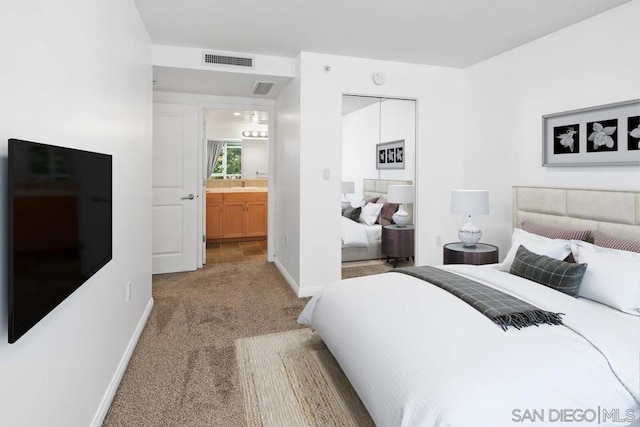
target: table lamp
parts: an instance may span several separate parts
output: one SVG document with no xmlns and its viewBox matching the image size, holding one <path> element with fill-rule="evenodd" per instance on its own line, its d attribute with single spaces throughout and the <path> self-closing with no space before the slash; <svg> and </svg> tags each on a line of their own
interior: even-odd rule
<svg viewBox="0 0 640 427">
<path fill-rule="evenodd" d="M 348 199 L 346 194 L 351 194 L 355 192 L 355 188 L 354 183 L 353 181 L 343 181 L 341 182 L 342 194 L 343 194 L 342 201 L 342 209 L 343 211 L 351 205 L 351 203 Z"/>
<path fill-rule="evenodd" d="M 458 232 L 458 236 L 465 247 L 475 247 L 482 235 L 481 230 L 472 222 L 471 215 L 484 215 L 489 213 L 488 190 L 453 190 L 451 194 L 451 213 L 468 216 L 467 221 Z"/>
<path fill-rule="evenodd" d="M 400 227 L 404 227 L 408 224 L 410 217 L 409 213 L 404 209 L 403 204 L 408 203 L 414 203 L 415 199 L 415 187 L 412 185 L 388 185 L 387 200 L 390 203 L 398 203 L 399 205 L 398 211 L 393 214 L 392 218 L 395 224 Z"/>
</svg>

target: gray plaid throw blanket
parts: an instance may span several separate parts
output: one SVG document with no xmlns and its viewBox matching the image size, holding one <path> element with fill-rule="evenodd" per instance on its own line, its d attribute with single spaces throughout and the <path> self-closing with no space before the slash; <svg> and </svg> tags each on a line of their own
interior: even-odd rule
<svg viewBox="0 0 640 427">
<path fill-rule="evenodd" d="M 506 331 L 509 325 L 518 329 L 532 325 L 547 324 L 557 325 L 562 324 L 561 313 L 553 313 L 542 310 L 517 298 L 500 291 L 453 273 L 433 267 L 425 266 L 421 267 L 414 267 L 400 268 L 392 271 L 413 276 L 433 284 L 443 289 L 464 301 L 493 321 Z"/>
</svg>

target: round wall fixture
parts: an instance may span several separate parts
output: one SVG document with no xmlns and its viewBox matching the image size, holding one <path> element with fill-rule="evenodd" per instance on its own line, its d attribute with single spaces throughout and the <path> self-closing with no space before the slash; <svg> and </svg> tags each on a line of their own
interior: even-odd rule
<svg viewBox="0 0 640 427">
<path fill-rule="evenodd" d="M 376 85 L 382 85 L 384 84 L 386 80 L 384 74 L 380 72 L 375 72 L 372 77 L 373 81 Z"/>
</svg>

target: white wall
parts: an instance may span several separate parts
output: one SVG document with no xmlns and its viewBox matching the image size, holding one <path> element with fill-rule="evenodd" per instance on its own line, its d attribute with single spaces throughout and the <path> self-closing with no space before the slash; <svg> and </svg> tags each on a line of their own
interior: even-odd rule
<svg viewBox="0 0 640 427">
<path fill-rule="evenodd" d="M 341 135 L 342 94 L 354 94 L 415 99 L 418 103 L 418 140 L 416 145 L 417 165 L 416 239 L 417 243 L 416 261 L 421 264 L 442 264 L 442 246 L 435 246 L 435 236 L 442 235 L 446 239 L 455 237 L 455 228 L 450 227 L 449 191 L 461 185 L 463 176 L 448 165 L 462 165 L 463 71 L 456 69 L 301 52 L 300 71 L 300 236 L 300 262 L 299 295 L 308 295 L 330 282 L 340 279 L 341 254 L 340 247 L 340 189 L 342 164 Z M 375 71 L 386 74 L 386 84 L 377 87 L 370 78 Z M 330 170 L 330 180 L 323 180 L 323 172 L 325 168 Z"/>
<path fill-rule="evenodd" d="M 301 172 L 300 155 L 301 148 L 300 129 L 301 122 L 300 109 L 300 78 L 295 78 L 283 91 L 277 99 L 277 135 L 275 147 L 275 165 L 272 164 L 275 172 L 276 210 L 277 214 L 275 228 L 275 263 L 294 290 L 298 291 L 298 286 L 300 275 L 300 205 L 301 195 L 300 176 Z"/>
<path fill-rule="evenodd" d="M 471 67 L 465 69 L 465 108 L 464 181 L 467 187 L 489 189 L 491 215 L 473 219 L 484 232 L 483 241 L 500 245 L 501 259 L 509 248 L 511 229 L 511 186 L 516 185 L 609 189 L 640 189 L 640 167 L 598 167 L 550 168 L 541 166 L 541 119 L 542 115 L 626 100 L 640 98 L 640 58 L 638 54 L 640 0 L 636 0 Z"/>
<path fill-rule="evenodd" d="M 58 1 L 31 0 L 13 2 L 3 1 L 0 17 L 0 94 L 0 174 L 6 183 L 7 138 L 16 138 L 113 154 L 113 259 L 13 345 L 7 344 L 7 296 L 6 209 L 6 185 L 0 187 L 0 290 L 0 426 L 84 426 L 100 424 L 136 341 L 151 306 L 151 79 L 151 43 L 133 1 L 63 0 Z M 131 302 L 125 303 L 126 281 L 132 281 Z"/>
</svg>

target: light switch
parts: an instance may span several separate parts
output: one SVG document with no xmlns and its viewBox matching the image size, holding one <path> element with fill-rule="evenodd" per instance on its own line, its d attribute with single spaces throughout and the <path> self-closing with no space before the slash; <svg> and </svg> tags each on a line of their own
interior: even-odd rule
<svg viewBox="0 0 640 427">
<path fill-rule="evenodd" d="M 329 180 L 330 178 L 330 169 L 328 168 L 324 168 L 323 171 L 323 180 Z"/>
</svg>

